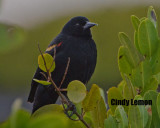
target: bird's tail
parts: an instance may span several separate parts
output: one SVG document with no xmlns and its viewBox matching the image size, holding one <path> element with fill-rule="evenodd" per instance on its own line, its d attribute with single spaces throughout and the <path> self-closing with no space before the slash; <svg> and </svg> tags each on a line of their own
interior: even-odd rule
<svg viewBox="0 0 160 128">
<path fill-rule="evenodd" d="M 28 99 L 27 101 L 31 103 L 34 101 L 34 98 L 37 88 L 38 85 L 33 85 L 35 86 L 31 86 L 31 89 L 29 94 Z"/>
<path fill-rule="evenodd" d="M 49 86 L 49 87 L 41 85 L 38 85 L 38 87 L 35 95 L 33 107 L 32 113 L 36 111 L 36 110 L 45 105 L 51 104 L 55 104 L 59 96 L 55 90 L 53 86 Z M 32 97 L 32 94 L 31 95 Z"/>
</svg>

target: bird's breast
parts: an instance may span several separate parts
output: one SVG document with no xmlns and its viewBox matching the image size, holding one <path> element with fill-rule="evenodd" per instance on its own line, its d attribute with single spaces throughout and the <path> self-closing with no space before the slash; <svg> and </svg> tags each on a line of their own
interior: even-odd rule
<svg viewBox="0 0 160 128">
<path fill-rule="evenodd" d="M 70 81 L 75 80 L 79 80 L 85 83 L 87 82 L 90 77 L 90 75 L 88 78 L 88 75 L 91 69 L 96 63 L 96 57 L 94 53 L 96 52 L 96 48 L 95 50 L 92 45 L 94 45 L 93 42 L 89 42 L 89 40 L 68 40 L 67 42 L 63 42 L 62 47 L 59 53 L 56 54 L 55 63 L 56 61 L 56 67 L 54 72 L 55 80 L 56 80 L 58 84 L 62 78 L 66 68 L 68 60 L 69 60 L 70 57 L 70 61 L 67 74 L 66 79 L 64 83 L 66 86 Z M 55 75 L 58 74 L 58 76 Z M 93 68 L 92 70 L 94 70 Z"/>
</svg>

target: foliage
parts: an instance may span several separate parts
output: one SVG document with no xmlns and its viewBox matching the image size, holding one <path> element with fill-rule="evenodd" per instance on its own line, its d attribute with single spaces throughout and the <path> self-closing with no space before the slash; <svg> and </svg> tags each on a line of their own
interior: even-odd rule
<svg viewBox="0 0 160 128">
<path fill-rule="evenodd" d="M 24 42 L 26 35 L 25 31 L 21 28 L 20 27 L 11 25 L 5 24 L 0 23 L 0 43 L 1 41 L 0 46 L 0 54 L 3 54 L 8 52 L 9 51 L 15 49 L 13 48 L 17 48 L 21 46 Z"/>
<path fill-rule="evenodd" d="M 76 80 L 71 82 L 68 86 L 67 91 L 69 99 L 75 104 L 76 108 L 77 114 L 73 113 L 72 120 L 67 117 L 66 112 L 65 106 L 53 104 L 42 107 L 35 112 L 30 119 L 29 112 L 19 109 L 19 101 L 16 101 L 13 106 L 12 112 L 10 118 L 5 122 L 0 125 L 0 127 L 4 128 L 15 127 L 13 128 L 24 127 L 28 128 L 37 127 L 43 127 L 47 128 L 56 127 L 63 127 L 68 128 L 72 127 L 81 128 L 86 127 L 85 123 L 87 123 L 89 127 L 96 128 L 160 128 L 160 94 L 156 90 L 158 86 L 160 80 L 159 76 L 160 72 L 160 39 L 158 36 L 158 29 L 156 15 L 153 7 L 149 7 L 147 17 L 139 19 L 139 18 L 135 16 L 131 16 L 132 23 L 135 30 L 134 37 L 134 45 L 131 41 L 128 36 L 124 33 L 119 33 L 119 38 L 121 42 L 122 46 L 120 46 L 118 56 L 118 63 L 120 72 L 123 79 L 121 83 L 117 87 L 113 87 L 108 90 L 108 102 L 109 108 L 107 112 L 107 106 L 105 102 L 105 95 L 103 91 L 100 87 L 95 84 L 93 84 L 89 92 L 86 91 L 86 88 L 82 82 Z M 55 65 L 53 65 L 54 61 L 52 57 L 47 54 L 39 55 L 38 62 L 39 66 L 45 73 L 47 68 L 49 75 L 54 69 Z M 114 99 L 123 101 L 130 100 L 128 106 L 127 103 L 119 105 L 117 104 L 113 105 L 111 101 Z M 152 105 L 135 105 L 139 101 L 147 101 L 151 99 Z M 35 81 L 45 85 L 53 84 L 51 80 L 47 79 L 46 81 L 36 80 Z M 46 60 L 47 64 L 43 61 Z M 81 122 L 83 118 L 84 122 Z M 74 121 L 78 119 L 78 121 Z"/>
<path fill-rule="evenodd" d="M 46 53 L 44 54 L 42 55 L 44 56 L 41 55 L 38 56 L 38 62 L 39 68 L 45 72 L 47 72 L 48 69 L 49 72 L 53 72 L 55 68 L 55 63 L 52 56 L 50 54 Z M 44 57 L 45 61 L 44 63 L 43 58 Z M 45 65 L 46 62 L 46 67 Z M 47 67 L 47 71 L 46 69 Z"/>
</svg>

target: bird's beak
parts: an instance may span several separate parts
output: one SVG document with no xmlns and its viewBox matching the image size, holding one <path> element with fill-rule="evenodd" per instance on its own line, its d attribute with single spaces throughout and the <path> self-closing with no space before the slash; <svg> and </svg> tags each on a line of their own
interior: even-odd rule
<svg viewBox="0 0 160 128">
<path fill-rule="evenodd" d="M 98 26 L 98 24 L 90 22 L 88 22 L 84 25 L 84 29 L 87 29 L 92 27 L 96 25 Z"/>
</svg>

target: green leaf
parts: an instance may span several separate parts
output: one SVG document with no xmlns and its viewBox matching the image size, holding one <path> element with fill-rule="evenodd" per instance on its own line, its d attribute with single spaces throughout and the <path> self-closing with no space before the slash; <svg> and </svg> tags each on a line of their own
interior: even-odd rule
<svg viewBox="0 0 160 128">
<path fill-rule="evenodd" d="M 118 128 L 118 123 L 117 123 L 115 118 L 111 115 L 109 115 L 109 116 L 106 120 L 105 118 L 104 124 L 105 128 Z"/>
<path fill-rule="evenodd" d="M 1 123 L 0 124 L 0 128 L 10 128 L 9 120 L 7 120 Z"/>
<path fill-rule="evenodd" d="M 131 82 L 132 80 L 133 85 L 142 89 L 144 89 L 147 84 L 150 80 L 152 76 L 152 70 L 151 68 L 148 60 L 144 60 L 146 61 L 141 62 L 138 67 L 137 67 L 134 69 L 133 69 L 131 77 Z"/>
<path fill-rule="evenodd" d="M 144 96 L 144 100 L 152 100 L 152 106 L 151 104 L 152 112 L 152 123 L 150 124 L 153 124 L 155 128 L 159 128 L 160 126 L 160 118 L 158 114 L 157 105 L 157 99 L 158 93 L 155 91 L 149 90 L 151 91 L 146 92 Z"/>
<path fill-rule="evenodd" d="M 118 105 L 114 105 L 110 104 L 113 102 L 113 100 L 123 100 L 123 97 L 118 88 L 114 87 L 113 87 L 109 89 L 108 92 L 108 103 L 109 107 L 112 111 L 113 115 L 115 111 L 115 110 Z M 115 102 L 116 101 L 114 101 L 114 102 Z"/>
<path fill-rule="evenodd" d="M 160 83 L 160 73 L 156 74 L 158 75 L 154 75 L 154 76 L 157 81 L 159 85 Z M 157 85 L 157 87 L 158 87 L 158 86 Z"/>
<path fill-rule="evenodd" d="M 157 109 L 159 116 L 160 119 L 160 92 L 157 97 L 157 103 L 156 101 L 157 105 Z"/>
<path fill-rule="evenodd" d="M 112 111 L 111 110 L 110 108 L 107 112 L 107 117 L 108 119 L 109 115 L 113 115 Z"/>
<path fill-rule="evenodd" d="M 129 100 L 134 99 L 135 93 L 136 95 L 136 89 L 132 86 L 131 88 L 130 84 L 125 84 L 123 92 L 123 96 L 125 99 L 131 101 Z M 124 106 L 126 113 L 128 113 L 129 106 L 131 103 L 130 101 L 128 106 Z"/>
<path fill-rule="evenodd" d="M 113 116 L 112 110 L 110 108 L 107 112 L 107 116 L 108 118 L 110 114 L 111 115 Z"/>
<path fill-rule="evenodd" d="M 139 55 L 140 61 L 143 61 L 144 60 L 144 56 L 142 55 L 140 51 L 139 43 L 138 40 L 139 42 L 138 37 L 138 31 L 135 31 L 134 34 L 134 44 L 137 50 L 138 50 L 137 54 Z"/>
<path fill-rule="evenodd" d="M 123 79 L 118 85 L 119 92 L 120 91 L 123 95 L 123 89 L 126 83 Z"/>
<path fill-rule="evenodd" d="M 139 18 L 134 15 L 132 15 L 131 18 L 132 24 L 135 30 L 138 31 L 138 27 L 140 23 L 140 22 Z"/>
<path fill-rule="evenodd" d="M 125 75 L 124 76 L 126 83 L 125 87 L 124 88 L 124 93 L 123 94 L 124 98 L 128 99 L 129 100 L 135 97 L 136 94 L 137 96 L 137 92 L 136 89 L 133 85 L 130 79 Z M 128 92 L 131 94 L 127 94 L 127 90 Z"/>
<path fill-rule="evenodd" d="M 152 115 L 148 114 L 148 120 L 146 125 L 145 128 L 152 128 L 151 124 L 152 120 Z"/>
<path fill-rule="evenodd" d="M 68 121 L 66 116 L 60 113 L 55 113 L 57 114 L 51 113 L 48 113 L 44 114 L 40 116 L 39 116 L 36 118 L 32 118 L 32 119 L 29 124 L 29 127 L 27 128 L 69 128 L 68 125 Z"/>
<path fill-rule="evenodd" d="M 158 29 L 157 26 L 157 19 L 155 11 L 153 7 L 151 5 L 148 10 L 148 12 L 147 16 L 149 20 L 153 23 L 156 29 Z"/>
<path fill-rule="evenodd" d="M 101 88 L 99 88 L 101 96 L 102 97 L 104 101 L 106 101 L 106 97 L 103 89 Z M 107 104 L 105 102 L 106 110 L 107 108 Z"/>
<path fill-rule="evenodd" d="M 51 82 L 40 80 L 34 79 L 32 79 L 38 83 L 42 84 L 43 85 L 51 85 Z"/>
<path fill-rule="evenodd" d="M 139 106 L 135 106 L 131 105 L 130 104 L 128 113 L 129 127 L 132 128 L 143 128 L 142 122 L 143 124 L 140 111 L 138 107 Z"/>
<path fill-rule="evenodd" d="M 126 112 L 125 112 L 123 107 L 122 106 L 118 106 L 115 111 L 115 117 L 118 123 L 118 127 L 121 128 L 128 128 L 128 120 Z"/>
<path fill-rule="evenodd" d="M 123 90 L 123 94 L 124 98 L 128 100 L 133 99 L 136 93 L 136 90 L 133 86 L 133 89 L 130 85 L 126 84 L 125 85 Z"/>
<path fill-rule="evenodd" d="M 86 113 L 83 118 L 84 118 L 84 119 L 91 128 L 93 128 L 94 127 L 92 119 L 90 117 L 86 116 Z M 86 126 L 83 127 L 86 128 Z"/>
<path fill-rule="evenodd" d="M 62 106 L 63 105 L 53 104 L 48 104 L 50 105 L 46 105 L 40 108 L 36 111 L 33 114 L 28 128 L 40 127 L 41 128 L 50 128 L 54 127 L 57 128 L 61 127 L 70 128 L 72 127 L 81 128 L 81 124 L 83 127 L 83 124 L 79 121 L 73 121 L 68 118 L 64 112 L 64 110 Z"/>
<path fill-rule="evenodd" d="M 140 51 L 145 57 L 147 57 L 151 58 L 151 55 L 152 57 L 155 53 L 157 49 L 157 47 L 159 42 L 158 41 L 158 36 L 157 31 L 153 24 L 150 20 L 146 18 L 146 19 L 141 22 L 138 30 L 138 40 Z"/>
<path fill-rule="evenodd" d="M 32 118 L 35 118 L 47 113 L 54 113 L 55 115 L 55 113 L 59 114 L 59 113 L 63 114 L 64 113 L 64 109 L 63 109 L 62 105 L 54 104 L 48 104 L 50 105 L 46 105 L 42 107 L 41 107 L 33 113 Z"/>
<path fill-rule="evenodd" d="M 91 110 L 91 112 L 93 123 L 95 127 L 96 128 L 103 128 L 104 126 L 104 121 L 107 117 L 107 113 L 105 103 L 102 97 L 98 100 L 97 105 L 94 109 L 92 112 Z"/>
<path fill-rule="evenodd" d="M 140 52 L 140 50 L 138 40 L 138 31 L 135 31 L 134 34 L 134 45 L 135 45 L 137 50 Z M 139 52 L 139 56 L 142 58 L 142 56 Z M 144 59 L 140 59 L 142 60 Z"/>
<path fill-rule="evenodd" d="M 148 117 L 148 113 L 146 109 L 145 110 L 145 105 L 138 105 L 138 109 L 139 108 L 142 121 L 143 128 L 144 127 L 147 125 Z M 140 95 L 136 95 L 134 100 L 143 100 L 143 99 Z"/>
<path fill-rule="evenodd" d="M 16 99 L 13 104 L 12 107 L 11 118 L 10 116 L 9 123 L 10 127 L 15 128 L 22 128 L 22 127 L 26 128 L 30 118 L 30 116 L 29 112 L 28 112 L 25 110 L 20 109 L 22 102 L 20 99 Z"/>
<path fill-rule="evenodd" d="M 158 48 L 156 52 L 152 57 L 150 60 L 150 66 L 151 64 L 153 74 L 155 74 L 155 75 L 160 72 L 160 46 L 159 48 L 160 45 L 158 45 L 157 46 Z M 159 43 L 160 44 L 160 40 Z"/>
<path fill-rule="evenodd" d="M 128 100 L 134 99 L 134 98 L 137 93 L 135 87 L 134 88 L 130 80 L 127 76 L 124 76 L 125 78 L 126 83 L 123 89 L 123 97 Z M 125 106 L 124 107 L 127 114 L 128 112 L 129 106 Z M 131 104 L 129 101 L 129 105 Z"/>
<path fill-rule="evenodd" d="M 124 98 L 130 100 L 128 99 L 133 99 L 134 97 L 133 93 L 132 92 L 131 88 L 129 88 L 127 84 L 125 84 L 124 89 L 123 93 L 124 92 L 123 94 Z"/>
<path fill-rule="evenodd" d="M 141 95 L 143 96 L 145 93 L 146 92 L 150 90 L 155 90 L 153 91 L 157 90 L 158 86 L 158 82 L 156 78 L 151 78 L 150 82 L 148 83 L 147 84 L 143 90 L 142 89 Z"/>
<path fill-rule="evenodd" d="M 27 125 L 29 121 L 30 117 L 29 111 L 28 113 L 26 110 L 24 110 L 20 109 L 22 103 L 21 99 L 16 99 L 13 104 L 12 107 L 11 117 L 9 119 L 9 126 L 12 128 L 23 128 L 21 127 L 27 128 Z"/>
<path fill-rule="evenodd" d="M 85 112 L 89 111 L 94 110 L 94 109 L 97 105 L 98 100 L 101 98 L 100 90 L 98 86 L 95 84 L 93 84 L 90 90 L 90 91 L 85 98 L 82 103 L 83 108 Z"/>
<path fill-rule="evenodd" d="M 78 114 L 82 114 L 83 110 L 82 109 L 82 102 L 78 103 L 74 103 L 74 104 L 76 108 L 76 110 Z"/>
<path fill-rule="evenodd" d="M 27 128 L 27 126 L 29 122 L 30 117 L 30 113 L 25 110 L 20 109 L 13 115 L 11 115 L 10 122 L 10 127 L 15 128 L 23 128 L 21 127 L 26 128 Z"/>
<path fill-rule="evenodd" d="M 132 67 L 133 68 L 130 64 L 127 56 L 129 53 L 128 49 L 123 46 L 122 45 L 119 49 L 118 56 L 118 63 L 119 69 L 121 73 L 126 73 L 124 74 L 130 75 L 132 71 Z"/>
<path fill-rule="evenodd" d="M 124 47 L 128 49 L 126 51 L 127 55 L 126 53 L 125 55 L 129 63 L 132 67 L 136 67 L 140 61 L 139 54 L 138 56 L 138 51 L 137 51 L 132 43 L 128 37 L 125 33 L 120 32 L 119 35 L 119 39 Z"/>
<path fill-rule="evenodd" d="M 146 20 L 146 17 L 142 17 L 140 20 L 141 23 L 143 21 Z"/>
<path fill-rule="evenodd" d="M 48 69 L 50 71 L 48 72 L 53 72 L 55 68 L 55 63 L 52 56 L 50 54 L 46 53 L 44 53 L 42 58 L 42 55 L 39 55 L 38 58 L 38 62 L 39 68 L 45 72 L 47 72 Z M 46 65 L 46 67 L 44 61 L 45 59 Z M 46 69 L 47 67 L 47 71 Z M 44 59 L 43 58 L 44 56 Z"/>
<path fill-rule="evenodd" d="M 67 95 L 70 100 L 75 103 L 79 103 L 80 102 L 85 98 L 86 94 L 86 89 L 85 85 L 81 82 L 77 80 L 73 80 L 75 81 L 70 82 L 67 88 Z"/>
</svg>

